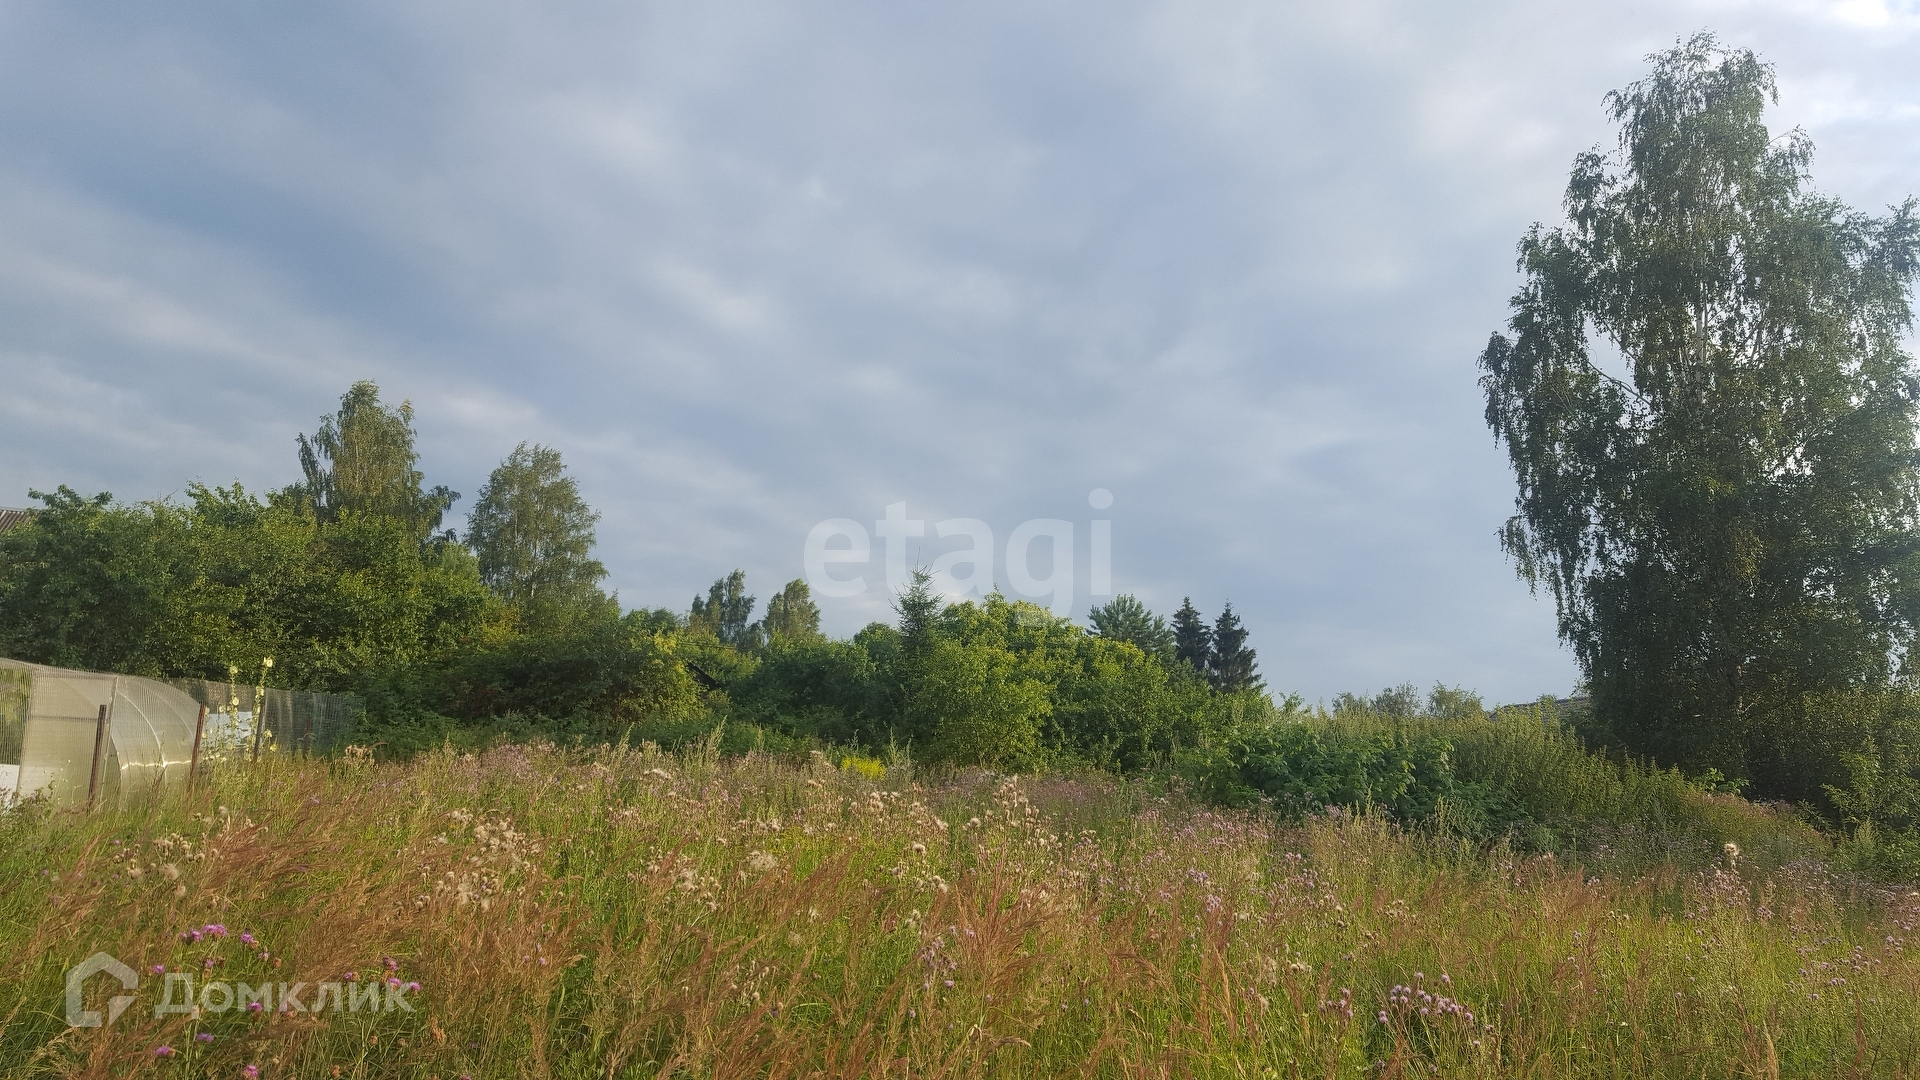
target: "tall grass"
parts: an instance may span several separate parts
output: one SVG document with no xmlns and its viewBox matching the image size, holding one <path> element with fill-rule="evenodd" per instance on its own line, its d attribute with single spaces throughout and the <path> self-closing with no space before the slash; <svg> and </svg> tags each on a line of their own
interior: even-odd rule
<svg viewBox="0 0 1920 1080">
<path fill-rule="evenodd" d="M 1867 888 L 1807 860 L 1767 870 L 1730 851 L 1713 866 L 1666 864 L 1629 877 L 1337 813 L 1290 828 L 1259 812 L 1222 812 L 1104 777 L 1018 779 L 974 771 L 910 780 L 910 769 L 839 769 L 823 757 L 563 751 L 537 746 L 427 755 L 410 763 L 280 761 L 219 774 L 189 802 L 89 815 L 33 806 L 0 817 L 0 1070 L 18 1076 L 301 1076 L 1313 1076 L 1647 1077 L 1908 1076 L 1920 1071 L 1920 962 L 1909 948 L 1920 895 Z M 252 981 L 406 980 L 415 1011 L 156 1015 L 157 976 L 115 1025 L 68 1030 L 62 1017 L 64 971 L 98 950 L 135 965 Z M 1509 732 L 1457 752 L 1497 769 Z"/>
</svg>

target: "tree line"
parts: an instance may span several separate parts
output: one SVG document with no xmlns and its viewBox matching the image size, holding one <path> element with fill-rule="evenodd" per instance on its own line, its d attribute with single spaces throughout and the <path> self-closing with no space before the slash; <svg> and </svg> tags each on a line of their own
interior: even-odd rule
<svg viewBox="0 0 1920 1080">
<path fill-rule="evenodd" d="M 358 382 L 294 449 L 300 479 L 270 492 L 190 484 L 184 497 L 127 504 L 58 487 L 26 524 L 0 535 L 0 655 L 61 666 L 162 677 L 261 678 L 270 656 L 273 685 L 360 693 L 368 703 L 367 738 L 401 751 L 453 739 L 521 736 L 685 739 L 729 725 L 737 738 L 898 749 L 935 760 L 1027 766 L 1075 760 L 1130 768 L 1167 760 L 1227 716 L 1271 711 L 1244 628 L 1229 604 L 1209 626 L 1188 601 L 1169 624 L 1130 595 L 1093 610 L 1091 630 L 1001 595 L 955 604 L 933 594 L 923 574 L 899 600 L 897 624 L 874 623 L 845 641 L 827 638 L 805 581 L 790 581 L 760 606 L 739 569 L 722 576 L 684 609 L 623 609 L 594 553 L 598 519 L 553 448 L 522 443 L 488 476 L 461 533 L 446 523 L 461 494 L 427 482 L 419 468 L 412 403 L 388 406 L 373 382 Z"/>
</svg>

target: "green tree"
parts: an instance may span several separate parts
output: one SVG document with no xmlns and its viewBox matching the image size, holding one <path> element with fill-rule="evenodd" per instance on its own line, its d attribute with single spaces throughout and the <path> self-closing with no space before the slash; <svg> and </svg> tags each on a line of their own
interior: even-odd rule
<svg viewBox="0 0 1920 1080">
<path fill-rule="evenodd" d="M 1422 714 L 1420 693 L 1413 683 L 1405 682 L 1396 686 L 1391 686 L 1372 696 L 1360 695 L 1344 692 L 1336 696 L 1333 705 L 1334 714 L 1371 714 L 1400 719 L 1409 719 Z"/>
<path fill-rule="evenodd" d="M 1437 718 L 1450 719 L 1482 719 L 1488 714 L 1479 694 L 1458 687 L 1450 688 L 1437 682 L 1428 695 L 1427 715 Z"/>
<path fill-rule="evenodd" d="M 1762 113 L 1777 98 L 1772 70 L 1746 50 L 1726 50 L 1705 34 L 1651 58 L 1651 76 L 1607 98 L 1620 132 L 1618 153 L 1579 155 L 1566 193 L 1567 225 L 1532 229 L 1519 245 L 1525 283 L 1512 302 L 1511 337 L 1495 334 L 1480 358 L 1488 424 L 1508 450 L 1520 491 L 1501 540 L 1524 578 L 1555 596 L 1560 630 L 1590 683 L 1596 713 L 1626 745 L 1671 763 L 1751 774 L 1762 794 L 1817 795 L 1773 737 L 1810 692 L 1887 683 L 1912 640 L 1920 603 L 1920 515 L 1913 428 L 1920 381 L 1901 341 L 1911 322 L 1909 292 L 1920 258 L 1920 228 L 1912 199 L 1876 219 L 1809 190 L 1810 141 L 1799 130 L 1772 139 Z"/>
<path fill-rule="evenodd" d="M 760 626 L 750 621 L 757 599 L 744 591 L 744 571 L 737 569 L 715 581 L 705 598 L 697 596 L 692 601 L 688 618 L 688 629 L 698 632 L 704 632 L 720 642 L 743 652 L 753 651 L 759 643 Z"/>
<path fill-rule="evenodd" d="M 538 623 L 561 613 L 604 609 L 609 602 L 598 586 L 606 573 L 604 566 L 591 557 L 599 515 L 581 499 L 575 479 L 567 475 L 560 454 L 549 447 L 522 443 L 492 472 L 469 517 L 467 542 L 477 558 L 480 577 L 496 594 Z"/>
<path fill-rule="evenodd" d="M 168 619 L 181 608 L 177 583 L 195 562 L 181 516 L 163 505 L 121 506 L 107 492 L 88 498 L 63 485 L 51 493 L 32 492 L 46 507 L 20 526 L 0 536 L 0 656 L 59 666 L 152 675 L 165 674 L 160 654 L 166 633 L 188 629 Z"/>
<path fill-rule="evenodd" d="M 305 480 L 291 492 L 309 505 L 323 522 L 335 521 L 343 512 L 388 517 L 406 522 L 423 542 L 438 532 L 443 516 L 460 495 L 443 486 L 423 491 L 423 476 L 418 470 L 411 402 L 390 410 L 380 402 L 377 384 L 364 380 L 355 383 L 342 397 L 338 413 L 322 417 L 320 427 L 311 439 L 298 434 L 299 457 Z"/>
<path fill-rule="evenodd" d="M 1211 633 L 1212 646 L 1207 667 L 1208 679 L 1216 689 L 1230 693 L 1262 687 L 1263 683 L 1258 674 L 1255 651 L 1246 644 L 1248 633 L 1228 601 L 1217 619 Z"/>
<path fill-rule="evenodd" d="M 769 599 L 762 625 L 768 643 L 820 639 L 820 613 L 816 604 L 811 600 L 809 587 L 804 580 L 797 579 L 788 583 L 781 591 Z"/>
<path fill-rule="evenodd" d="M 1190 598 L 1183 598 L 1182 606 L 1175 614 L 1173 621 L 1174 646 L 1176 659 L 1186 662 L 1195 671 L 1204 675 L 1210 667 L 1213 648 L 1212 631 L 1192 604 Z"/>
<path fill-rule="evenodd" d="M 106 495 L 85 498 L 65 488 L 42 498 L 48 506 L 30 522 L 0 537 L 0 654 L 72 667 L 156 676 L 225 678 L 230 663 L 249 669 L 267 655 L 275 658 L 275 681 L 298 688 L 354 689 L 372 674 L 441 661 L 486 640 L 499 615 L 469 555 L 457 545 L 421 545 L 409 523 L 392 517 L 349 515 L 328 525 L 286 500 L 263 502 L 240 489 L 191 486 L 189 506 L 162 501 L 123 507 Z"/>
<path fill-rule="evenodd" d="M 1089 612 L 1089 621 L 1102 638 L 1130 643 L 1149 656 L 1173 659 L 1175 636 L 1163 618 L 1153 613 L 1131 593 L 1113 597 L 1107 604 L 1093 607 Z"/>
<path fill-rule="evenodd" d="M 925 752 L 930 759 L 968 765 L 1025 767 L 1039 761 L 1041 728 L 1052 706 L 1047 685 L 1023 670 L 1018 655 L 989 641 L 969 641 L 943 637 L 933 642 L 921 667 L 913 701 L 918 716 L 915 727 L 930 733 Z"/>
</svg>

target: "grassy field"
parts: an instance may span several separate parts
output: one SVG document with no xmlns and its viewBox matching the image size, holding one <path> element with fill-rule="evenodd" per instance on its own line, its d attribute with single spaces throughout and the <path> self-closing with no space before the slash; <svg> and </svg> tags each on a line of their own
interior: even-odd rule
<svg viewBox="0 0 1920 1080">
<path fill-rule="evenodd" d="M 1691 829 L 1668 850 L 1657 834 L 1592 835 L 1580 856 L 1527 855 L 1342 813 L 1284 826 L 1267 812 L 1212 810 L 1161 790 L 1100 776 L 1027 778 L 838 767 L 824 757 L 560 751 L 539 746 L 429 755 L 409 763 L 285 760 L 216 775 L 189 801 L 91 815 L 36 807 L 0 815 L 0 1069 L 10 1076 L 351 1077 L 663 1076 L 1888 1077 L 1920 1075 L 1920 963 L 1910 946 L 1920 894 L 1856 883 L 1827 870 L 1818 836 L 1785 816 L 1726 796 L 1690 795 Z M 101 1029 L 66 1026 L 64 972 L 101 950 L 141 972 L 132 1007 Z M 157 1013 L 166 974 L 306 989 L 253 1004 L 209 992 L 200 1014 Z M 100 1010 L 119 984 L 103 975 L 87 983 L 86 1005 Z"/>
</svg>

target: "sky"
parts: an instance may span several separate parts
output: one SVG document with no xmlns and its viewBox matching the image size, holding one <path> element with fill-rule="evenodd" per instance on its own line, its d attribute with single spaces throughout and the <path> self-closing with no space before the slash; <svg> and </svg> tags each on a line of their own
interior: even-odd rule
<svg viewBox="0 0 1920 1080">
<path fill-rule="evenodd" d="M 1819 189 L 1875 214 L 1920 188 L 1920 9 L 1912 3 L 1243 2 L 1239 0 L 799 3 L 68 3 L 13 0 L 0 10 L 0 505 L 61 484 L 130 501 L 181 496 L 191 481 L 272 489 L 298 478 L 295 444 L 358 378 L 414 405 L 426 480 L 465 493 L 455 517 L 521 440 L 558 448 L 600 518 L 598 552 L 624 605 L 682 609 L 715 578 L 737 567 L 762 599 L 804 572 L 809 534 L 840 518 L 869 538 L 871 561 L 816 566 L 852 595 L 820 597 L 826 630 L 841 635 L 888 615 L 888 546 L 908 568 L 968 545 L 938 523 L 972 518 L 992 533 L 998 586 L 1073 580 L 1039 598 L 1082 620 L 1100 584 L 1169 614 L 1188 596 L 1209 618 L 1229 600 L 1245 621 L 1269 687 L 1313 700 L 1405 682 L 1466 686 L 1499 703 L 1570 691 L 1578 671 L 1555 637 L 1551 599 L 1531 595 L 1496 545 L 1514 482 L 1483 421 L 1475 361 L 1518 283 L 1513 246 L 1533 221 L 1555 223 L 1573 155 L 1614 141 L 1602 97 L 1646 73 L 1645 55 L 1704 28 L 1760 53 L 1780 74 L 1773 129 L 1808 131 Z"/>
</svg>

